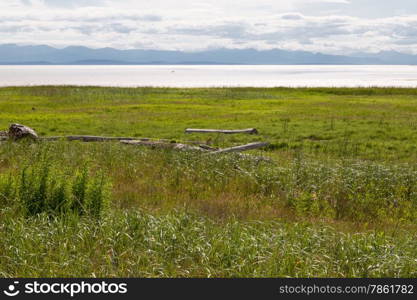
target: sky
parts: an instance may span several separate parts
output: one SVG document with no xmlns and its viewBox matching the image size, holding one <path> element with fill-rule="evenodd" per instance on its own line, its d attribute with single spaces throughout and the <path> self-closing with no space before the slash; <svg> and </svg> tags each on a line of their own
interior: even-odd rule
<svg viewBox="0 0 417 300">
<path fill-rule="evenodd" d="M 0 44 L 10 43 L 26 45 L 44 44 L 60 48 L 72 45 L 80 45 L 94 48 L 111 47 L 121 49 L 150 49 L 194 51 L 223 48 L 239 48 L 300 50 L 333 54 L 351 54 L 361 52 L 373 53 L 383 51 L 394 51 L 417 54 L 417 0 L 233 0 L 54 0 L 0 0 Z"/>
</svg>

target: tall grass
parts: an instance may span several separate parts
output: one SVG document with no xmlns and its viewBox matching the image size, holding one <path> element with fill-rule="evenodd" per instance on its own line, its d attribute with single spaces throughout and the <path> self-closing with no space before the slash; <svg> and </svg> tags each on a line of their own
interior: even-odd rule
<svg viewBox="0 0 417 300">
<path fill-rule="evenodd" d="M 374 277 L 417 277 L 417 246 L 415 242 L 416 235 L 399 231 L 395 236 L 374 232 L 352 234 L 339 232 L 324 224 L 311 225 L 304 223 L 260 222 L 244 222 L 231 219 L 221 223 L 193 214 L 179 211 L 158 215 L 136 210 L 130 211 L 115 211 L 97 223 L 88 218 L 74 216 L 64 219 L 57 218 L 51 219 L 43 215 L 27 220 L 9 216 L 9 211 L 2 209 L 0 215 L 3 221 L 0 230 L 0 276 L 5 277 L 23 276 L 28 277 L 172 277 Z"/>
<path fill-rule="evenodd" d="M 416 243 L 417 216 L 416 115 L 417 89 L 257 89 L 251 88 L 199 89 L 63 87 L 0 88 L 0 122 L 4 128 L 10 122 L 19 122 L 36 128 L 40 135 L 89 134 L 206 140 L 219 147 L 252 141 L 254 137 L 241 135 L 219 139 L 215 136 L 185 135 L 182 130 L 187 127 L 257 127 L 260 131 L 259 139 L 272 142 L 268 149 L 250 154 L 268 156 L 268 160 L 232 154 L 214 156 L 186 151 L 152 150 L 115 143 L 42 142 L 32 143 L 16 143 L 0 142 L 0 276 L 53 277 L 77 276 L 82 277 L 133 276 L 156 277 L 274 277 L 415 277 L 417 268 Z"/>
<path fill-rule="evenodd" d="M 13 206 L 17 209 L 22 211 L 25 216 L 32 216 L 43 214 L 54 216 L 64 216 L 70 214 L 81 215 L 88 215 L 96 218 L 100 218 L 107 206 L 109 198 L 108 182 L 106 182 L 104 175 L 99 173 L 92 175 L 86 166 L 81 170 L 74 170 L 72 174 L 64 173 L 60 165 L 42 159 L 40 162 L 36 161 L 30 166 L 25 166 L 18 172 L 14 174 L 10 173 L 0 174 L 0 203 Z"/>
<path fill-rule="evenodd" d="M 399 221 L 414 224 L 417 216 L 417 170 L 414 164 L 388 164 L 351 159 L 313 160 L 304 156 L 300 150 L 295 156 L 272 161 L 264 161 L 236 155 L 206 156 L 199 153 L 164 150 L 152 150 L 109 143 L 89 144 L 62 142 L 28 145 L 10 143 L 6 152 L 0 153 L 0 158 L 14 166 L 0 176 L 0 191 L 3 201 L 21 203 L 29 216 L 44 212 L 60 213 L 71 212 L 81 215 L 85 214 L 100 215 L 111 194 L 113 207 L 147 207 L 155 209 L 169 209 L 177 207 L 188 207 L 214 217 L 269 218 L 281 215 L 284 211 L 300 216 L 317 217 L 358 222 L 380 222 L 395 223 Z M 89 168 L 83 166 L 88 161 Z M 110 182 L 114 185 L 109 189 Z"/>
<path fill-rule="evenodd" d="M 306 159 L 301 152 L 294 157 L 269 162 L 236 155 L 207 156 L 200 153 L 150 150 L 111 143 L 87 143 L 53 142 L 32 144 L 18 143 L 3 144 L 0 153 L 1 168 L 0 181 L 0 276 L 58 277 L 77 276 L 85 277 L 130 276 L 159 277 L 267 277 L 275 276 L 306 277 L 412 277 L 417 275 L 415 234 L 416 206 L 416 169 L 414 165 L 402 164 L 396 165 L 353 160 L 335 160 L 321 161 Z M 329 226 L 332 220 L 346 220 L 348 224 L 371 223 L 378 229 L 378 222 L 388 224 L 389 231 L 381 230 L 345 233 Z M 316 225 L 301 220 L 306 218 L 317 221 Z"/>
</svg>

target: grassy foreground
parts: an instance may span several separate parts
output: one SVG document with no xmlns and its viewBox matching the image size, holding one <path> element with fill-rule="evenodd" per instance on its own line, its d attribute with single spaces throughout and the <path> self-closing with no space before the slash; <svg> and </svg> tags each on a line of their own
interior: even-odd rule
<svg viewBox="0 0 417 300">
<path fill-rule="evenodd" d="M 81 87 L 0 88 L 0 127 L 6 129 L 9 123 L 16 122 L 33 127 L 42 135 L 88 134 L 116 136 L 133 136 L 207 141 L 219 147 L 257 140 L 271 141 L 270 148 L 252 153 L 271 157 L 272 163 L 234 155 L 205 156 L 198 153 L 148 149 L 111 143 L 47 142 L 0 143 L 0 276 L 98 276 L 127 276 L 272 277 L 276 276 L 307 277 L 417 277 L 417 154 L 417 89 L 168 89 L 142 88 L 136 89 Z M 236 128 L 256 127 L 261 132 L 259 136 L 184 135 L 185 127 Z"/>
</svg>

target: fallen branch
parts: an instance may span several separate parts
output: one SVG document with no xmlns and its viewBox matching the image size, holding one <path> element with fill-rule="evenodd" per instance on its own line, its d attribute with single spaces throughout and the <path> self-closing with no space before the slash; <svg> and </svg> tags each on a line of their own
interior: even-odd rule
<svg viewBox="0 0 417 300">
<path fill-rule="evenodd" d="M 140 146 L 146 146 L 154 149 L 157 148 L 167 149 L 184 150 L 209 151 L 206 146 L 192 146 L 187 144 L 177 143 L 173 143 L 158 141 L 151 141 L 131 140 L 121 140 L 120 142 L 123 144 L 133 145 Z"/>
<path fill-rule="evenodd" d="M 251 150 L 261 148 L 269 145 L 269 143 L 267 142 L 255 142 L 257 143 L 252 143 L 244 145 L 237 146 L 228 148 L 221 149 L 210 153 L 211 154 L 216 154 L 234 152 L 239 152 Z"/>
<path fill-rule="evenodd" d="M 233 134 L 243 133 L 252 134 L 258 134 L 258 133 L 257 129 L 253 128 L 244 129 L 236 130 L 230 130 L 210 129 L 195 129 L 189 128 L 185 130 L 185 133 L 214 133 Z"/>
<path fill-rule="evenodd" d="M 192 146 L 187 144 L 175 143 L 167 143 L 159 141 L 151 141 L 129 140 L 121 140 L 120 142 L 123 144 L 149 147 L 153 149 L 165 149 L 184 150 L 188 151 L 191 150 L 205 152 L 209 154 L 229 152 L 236 151 L 244 151 L 259 148 L 267 145 L 270 143 L 254 143 L 246 145 L 229 148 L 219 150 L 208 146 L 203 144 L 198 146 Z M 258 162 L 263 161 L 271 163 L 273 162 L 270 158 L 266 157 L 258 156 L 254 156 L 246 154 L 241 153 L 237 153 L 240 157 L 248 159 L 255 160 Z"/>
<path fill-rule="evenodd" d="M 71 136 L 56 136 L 44 137 L 40 137 L 39 140 L 48 141 L 66 140 L 71 141 L 95 142 L 116 141 L 126 140 L 126 141 L 130 140 L 139 141 L 149 141 L 156 140 L 162 142 L 170 143 L 177 142 L 172 140 L 166 139 L 149 138 L 127 137 L 110 137 L 100 136 L 78 135 L 73 135 Z M 200 145 L 198 144 L 203 144 L 202 142 L 192 141 L 183 141 L 186 143 L 195 144 Z"/>
<path fill-rule="evenodd" d="M 199 144 L 199 147 L 206 150 L 211 151 L 216 151 L 220 149 L 212 147 L 211 147 L 205 144 Z"/>
<path fill-rule="evenodd" d="M 53 136 L 49 137 L 40 137 L 39 140 L 48 141 L 66 140 L 70 141 L 74 141 L 93 142 L 115 141 L 126 140 L 131 140 L 136 139 L 138 138 L 122 137 L 112 137 L 92 136 Z"/>
<path fill-rule="evenodd" d="M 77 135 L 75 136 L 66 136 L 65 138 L 69 141 L 73 141 L 78 140 L 86 142 L 90 142 L 99 141 L 99 142 L 106 141 L 113 141 L 128 140 L 132 140 L 135 138 L 125 137 L 113 137 L 93 136 L 89 136 Z"/>
</svg>

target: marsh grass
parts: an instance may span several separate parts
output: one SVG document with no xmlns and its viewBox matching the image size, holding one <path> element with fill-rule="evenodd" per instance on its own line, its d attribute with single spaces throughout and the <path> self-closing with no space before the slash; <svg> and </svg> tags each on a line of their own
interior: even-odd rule
<svg viewBox="0 0 417 300">
<path fill-rule="evenodd" d="M 73 216 L 66 219 L 50 219 L 42 214 L 29 220 L 8 216 L 9 211 L 2 209 L 0 213 L 3 220 L 0 232 L 0 276 L 5 277 L 131 277 L 327 277 L 415 277 L 417 268 L 417 252 L 415 235 L 399 231 L 395 237 L 376 232 L 360 233 L 341 233 L 323 224 L 268 222 L 244 222 L 231 219 L 220 224 L 208 218 L 174 210 L 167 214 L 157 215 L 141 211 L 115 211 L 97 223 L 86 217 Z"/>
<path fill-rule="evenodd" d="M 66 216 L 71 214 L 80 215 L 88 215 L 99 219 L 107 205 L 109 198 L 109 185 L 103 174 L 92 174 L 86 166 L 81 170 L 70 170 L 74 173 L 63 172 L 59 162 L 48 161 L 47 151 L 39 156 L 41 161 L 34 161 L 29 165 L 24 165 L 23 168 L 15 173 L 4 174 L 0 174 L 0 194 L 2 199 L 1 203 L 21 211 L 26 216 L 35 216 L 41 214 L 45 214 L 51 216 Z"/>
<path fill-rule="evenodd" d="M 222 146 L 253 141 L 253 136 L 240 135 L 218 139 L 217 135 L 185 134 L 184 129 L 188 127 L 205 128 L 241 128 L 256 127 L 260 133 L 257 139 L 270 141 L 275 154 L 295 151 L 300 148 L 312 156 L 348 157 L 366 159 L 417 162 L 417 132 L 414 120 L 417 119 L 417 93 L 415 89 L 387 88 L 314 88 L 295 89 L 285 88 L 204 88 L 197 89 L 159 88 L 114 88 L 63 86 L 40 86 L 38 87 L 12 87 L 0 89 L 0 127 L 6 128 L 12 121 L 29 125 L 34 128 L 42 135 L 60 135 L 83 134 L 161 138 L 204 141 L 209 140 L 216 146 Z"/>
<path fill-rule="evenodd" d="M 271 145 L 262 151 L 253 151 L 248 154 L 269 157 L 268 161 L 232 154 L 213 156 L 186 151 L 154 150 L 114 143 L 46 142 L 0 143 L 0 277 L 111 277 L 115 276 L 176 277 L 416 277 L 417 257 L 417 176 L 416 155 L 417 133 L 415 124 L 417 93 L 416 89 L 259 89 L 247 88 L 225 89 L 199 89 L 64 87 L 0 88 L 0 125 L 5 127 L 12 121 L 35 127 L 41 135 L 86 134 L 135 136 L 189 140 L 206 140 L 215 146 L 224 147 L 257 139 L 270 141 Z M 262 133 L 258 136 L 184 135 L 183 128 L 194 127 L 256 127 Z"/>
<path fill-rule="evenodd" d="M 272 163 L 234 155 L 209 156 L 187 151 L 152 150 L 109 143 L 88 144 L 65 142 L 30 144 L 9 144 L 7 152 L 0 153 L 0 157 L 15 167 L 0 175 L 0 192 L 8 203 L 21 203 L 28 214 L 33 215 L 46 211 L 61 212 L 69 210 L 80 215 L 87 214 L 99 215 L 107 200 L 111 182 L 112 205 L 121 208 L 147 207 L 168 210 L 174 207 L 190 207 L 212 217 L 263 218 L 270 219 L 285 211 L 304 216 L 321 216 L 336 220 L 388 222 L 399 220 L 414 224 L 417 214 L 417 170 L 414 164 L 388 164 L 355 160 L 338 159 L 319 161 L 306 158 L 300 151 L 290 159 L 276 160 Z"/>
<path fill-rule="evenodd" d="M 156 277 L 415 277 L 417 268 L 415 219 L 416 213 L 415 168 L 406 165 L 392 166 L 361 162 L 318 162 L 304 160 L 301 154 L 290 161 L 273 164 L 259 162 L 233 155 L 214 157 L 196 153 L 150 150 L 109 143 L 90 144 L 58 142 L 32 145 L 10 144 L 0 157 L 11 168 L 0 176 L 0 193 L 2 197 L 0 213 L 0 275 L 6 277 L 123 277 L 127 276 Z M 351 225 L 372 222 L 374 230 L 352 231 Z M 348 222 L 341 231 L 328 224 L 339 220 Z M 105 182 L 112 182 L 111 191 L 104 189 Z M 376 229 L 384 222 L 390 230 Z M 102 207 L 107 197 L 111 200 L 106 209 Z M 80 168 L 87 160 L 89 167 Z"/>
</svg>

